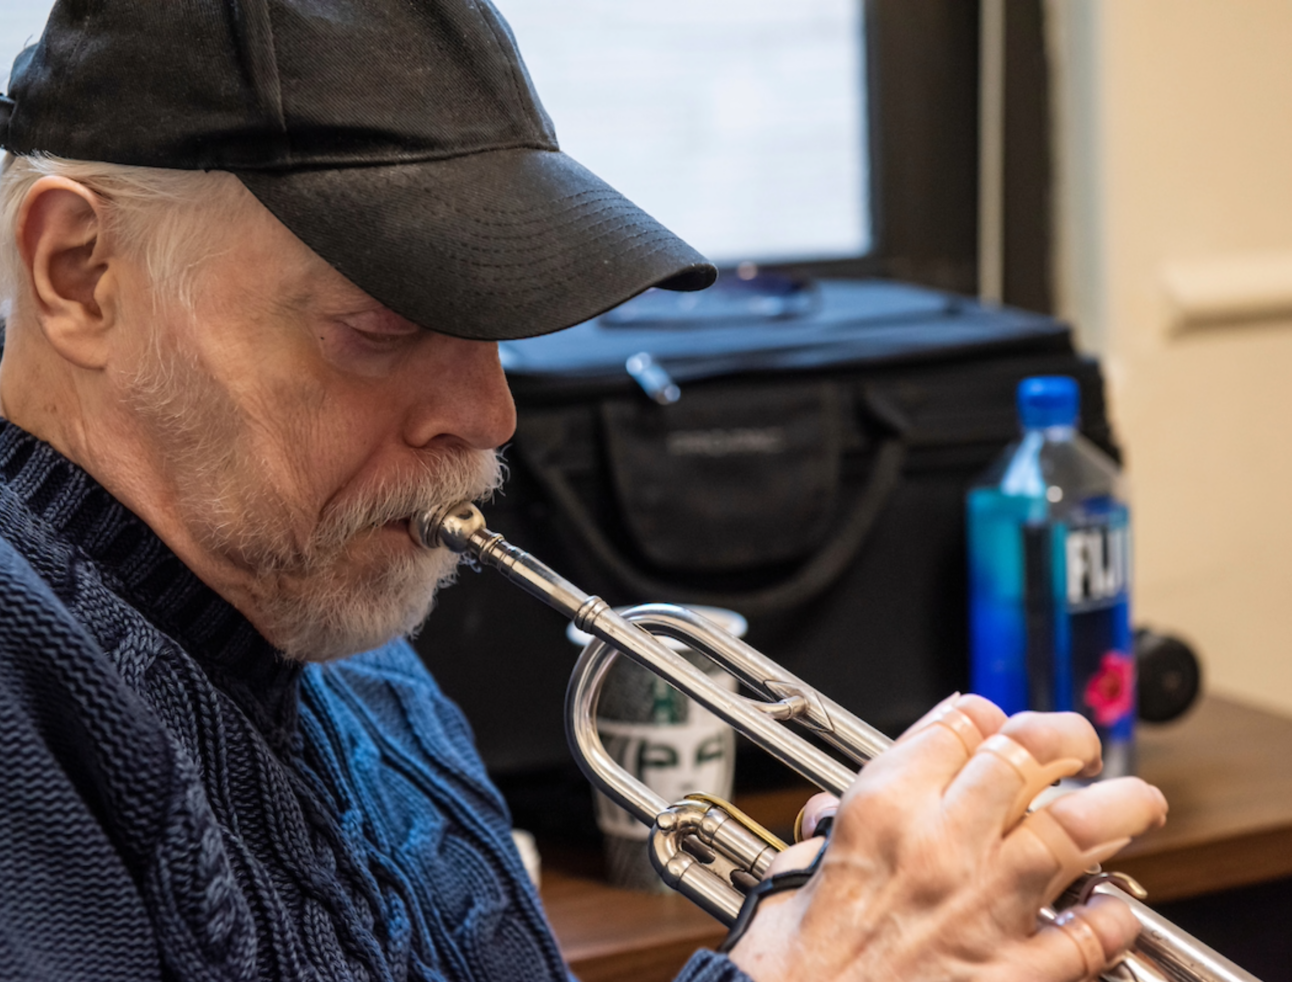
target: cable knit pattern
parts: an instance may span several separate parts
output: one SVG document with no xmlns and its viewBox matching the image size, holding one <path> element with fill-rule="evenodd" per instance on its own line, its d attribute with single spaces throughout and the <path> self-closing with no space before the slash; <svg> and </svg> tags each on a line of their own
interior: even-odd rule
<svg viewBox="0 0 1292 982">
<path fill-rule="evenodd" d="M 192 575 L 152 532 L 79 468 L 17 427 L 0 420 L 0 926 L 0 979 L 61 982 L 295 980 L 567 980 L 568 973 L 511 841 L 505 806 L 483 771 L 466 723 L 403 641 L 326 667 L 287 663 L 237 612 Z M 689 982 L 739 982 L 746 979 L 726 958 L 704 951 L 691 960 L 681 977 Z"/>
</svg>

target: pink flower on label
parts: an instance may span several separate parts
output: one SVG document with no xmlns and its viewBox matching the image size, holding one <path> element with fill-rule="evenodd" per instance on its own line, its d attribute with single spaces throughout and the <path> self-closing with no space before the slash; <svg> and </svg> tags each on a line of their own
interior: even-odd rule
<svg viewBox="0 0 1292 982">
<path fill-rule="evenodd" d="M 1130 656 L 1116 651 L 1109 651 L 1103 655 L 1099 669 L 1089 681 L 1084 692 L 1085 705 L 1093 712 L 1095 722 L 1102 726 L 1111 726 L 1133 711 L 1135 694 L 1134 661 Z"/>
</svg>

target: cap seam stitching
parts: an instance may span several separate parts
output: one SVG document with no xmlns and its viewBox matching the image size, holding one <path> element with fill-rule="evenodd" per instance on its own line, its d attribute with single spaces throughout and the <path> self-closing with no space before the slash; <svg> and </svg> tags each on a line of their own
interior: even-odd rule
<svg viewBox="0 0 1292 982">
<path fill-rule="evenodd" d="M 505 273 L 538 268 L 570 268 L 578 263 L 566 262 L 567 257 L 577 257 L 585 250 L 575 247 L 554 249 L 543 255 L 531 256 L 525 260 L 505 261 L 511 258 L 507 251 L 480 245 L 466 244 L 454 259 L 454 265 Z M 623 247 L 617 258 L 623 258 L 658 244 L 667 245 L 672 237 L 657 229 L 637 231 L 619 240 Z M 615 230 L 602 221 L 599 229 L 583 245 L 596 245 L 611 236 Z M 525 294 L 544 287 L 543 283 L 522 285 L 515 289 L 498 291 L 505 294 Z"/>
<path fill-rule="evenodd" d="M 486 14 L 477 0 L 472 0 L 472 7 L 484 22 L 495 45 L 497 52 L 508 64 L 508 75 L 514 97 L 518 108 L 524 108 L 525 101 L 522 95 L 518 72 L 520 57 L 519 47 L 513 43 L 511 47 L 516 57 L 509 58 L 500 37 L 494 20 Z"/>
<path fill-rule="evenodd" d="M 591 227 L 595 231 L 585 241 L 554 249 L 525 261 L 501 262 L 488 262 L 485 258 L 491 256 L 501 259 L 508 256 L 508 252 L 482 244 L 468 243 L 457 243 L 463 251 L 454 259 L 458 265 L 502 271 L 510 271 L 555 266 L 567 269 L 571 264 L 560 261 L 565 257 L 580 255 L 588 245 L 594 246 L 613 235 L 615 228 L 610 218 L 605 218 Z M 657 227 L 652 229 L 639 229 L 619 239 L 625 248 L 619 258 L 644 249 L 651 243 L 667 243 L 673 238 L 667 231 Z M 522 287 L 519 292 L 529 292 L 533 289 L 541 288 L 542 284 Z"/>
<path fill-rule="evenodd" d="M 372 167 L 386 167 L 414 163 L 446 161 L 466 158 L 482 154 L 512 150 L 530 150 L 558 154 L 564 154 L 561 149 L 535 142 L 495 144 L 462 152 L 444 154 L 436 151 L 421 153 L 411 152 L 387 159 L 372 161 L 346 161 L 340 158 L 317 161 L 294 159 L 287 163 L 276 163 L 260 166 L 235 164 L 202 168 L 206 170 L 226 170 L 232 173 L 269 174 L 278 172 L 293 173 L 305 170 L 348 170 Z"/>
<path fill-rule="evenodd" d="M 273 82 L 276 92 L 274 109 L 289 159 L 294 159 L 296 154 L 291 135 L 288 128 L 285 110 L 284 97 L 272 14 L 267 4 L 264 8 L 265 16 L 265 27 L 268 37 L 269 55 L 273 72 Z"/>
<path fill-rule="evenodd" d="M 476 228 L 513 230 L 533 225 L 540 225 L 547 228 L 561 227 L 584 217 L 600 202 L 608 200 L 612 202 L 624 200 L 620 194 L 608 189 L 589 189 L 553 198 L 553 204 L 566 207 L 561 214 L 555 215 L 549 210 L 538 211 L 534 210 L 508 209 L 484 205 L 473 213 L 469 213 L 460 208 L 454 209 L 454 213 L 472 220 L 472 225 Z M 476 219 L 475 215 L 498 216 L 498 221 L 485 218 Z"/>
<path fill-rule="evenodd" d="M 71 57 L 66 61 L 71 64 L 79 66 L 82 51 L 89 42 L 90 32 L 82 32 L 77 39 Z M 49 58 L 49 52 L 46 43 L 46 37 L 48 33 L 48 21 L 36 44 L 42 58 L 43 65 L 47 69 L 52 67 Z M 70 82 L 68 77 L 74 74 L 69 72 L 67 76 L 57 78 L 54 86 L 55 102 L 60 102 Z M 87 12 L 87 17 L 96 19 L 99 15 L 99 11 Z M 43 121 L 38 127 L 38 131 L 44 131 Z M 55 15 L 51 11 L 50 20 Z"/>
<path fill-rule="evenodd" d="M 266 5 L 260 7 L 264 23 L 254 24 L 254 11 L 230 3 L 224 10 L 223 25 L 228 40 L 235 45 L 235 52 L 239 50 L 237 46 L 240 40 L 246 60 L 247 84 L 256 97 L 256 108 L 263 119 L 264 109 L 268 109 L 273 116 L 282 139 L 281 144 L 290 159 L 293 153 L 283 106 L 283 97 L 272 20 Z M 258 61 L 265 58 L 272 73 L 273 92 L 267 92 L 259 82 Z M 266 46 L 268 50 L 262 53 L 256 49 Z"/>
</svg>

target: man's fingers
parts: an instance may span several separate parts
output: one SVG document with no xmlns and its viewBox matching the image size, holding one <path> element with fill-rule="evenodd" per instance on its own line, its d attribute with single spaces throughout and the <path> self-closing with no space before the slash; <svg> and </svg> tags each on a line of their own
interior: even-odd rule
<svg viewBox="0 0 1292 982">
<path fill-rule="evenodd" d="M 784 871 L 804 868 L 810 865 L 824 844 L 824 839 L 814 839 L 817 828 L 822 820 L 835 814 L 839 806 L 839 800 L 836 796 L 822 792 L 810 798 L 798 815 L 795 825 L 795 843 L 774 858 L 768 870 L 768 875 Z"/>
<path fill-rule="evenodd" d="M 893 746 L 867 765 L 868 785 L 875 789 L 900 784 L 908 790 L 903 793 L 893 792 L 895 796 L 907 799 L 918 796 L 934 803 L 963 767 L 975 746 L 1005 723 L 1006 716 L 989 701 L 975 695 L 957 695 L 942 702 L 908 730 Z M 960 718 L 943 722 L 943 717 L 949 713 Z M 912 794 L 917 789 L 923 794 Z"/>
<path fill-rule="evenodd" d="M 1102 769 L 1102 750 L 1098 735 L 1088 720 L 1078 714 L 1070 712 L 1050 713 L 1023 712 L 1011 717 L 999 730 L 1020 743 L 1039 760 L 1048 761 L 1063 758 L 1081 759 L 1083 766 L 1082 776 L 1093 777 Z"/>
<path fill-rule="evenodd" d="M 963 712 L 971 718 L 985 738 L 999 731 L 1007 722 L 1009 718 L 1002 710 L 989 700 L 977 695 L 970 694 L 959 697 L 954 703 L 955 708 Z"/>
<path fill-rule="evenodd" d="M 778 854 L 772 861 L 765 876 L 787 871 L 805 869 L 815 860 L 817 854 L 825 845 L 826 840 L 822 838 L 813 838 L 793 845 Z"/>
<path fill-rule="evenodd" d="M 1001 834 L 1019 818 L 1032 798 L 1058 776 L 1097 772 L 1101 758 L 1099 739 L 1088 721 L 1073 713 L 1042 714 L 1021 713 L 1007 720 L 996 736 L 985 742 L 964 766 L 947 789 L 944 802 L 947 815 L 964 823 L 964 827 L 986 834 L 994 830 Z"/>
<path fill-rule="evenodd" d="M 965 714 L 975 725 L 984 738 L 998 731 L 1006 722 L 1008 718 L 1005 713 L 988 700 L 980 696 L 955 693 L 942 701 L 908 728 L 894 744 L 899 746 L 915 734 L 938 721 L 948 709 L 956 709 Z"/>
<path fill-rule="evenodd" d="M 1161 826 L 1165 821 L 1169 805 L 1160 790 L 1138 778 L 1128 777 L 1108 780 L 1060 797 L 1049 804 L 1046 809 L 1057 819 L 1080 849 L 1085 850 L 1111 840 L 1137 836 Z"/>
<path fill-rule="evenodd" d="M 1016 871 L 1025 882 L 1034 882 L 1041 891 L 1037 899 L 1042 903 L 1052 901 L 1081 873 L 1095 864 L 1105 862 L 1122 849 L 1132 838 L 1160 825 L 1165 820 L 1166 808 L 1165 799 L 1157 789 L 1136 778 L 1123 778 L 1066 795 L 1026 818 L 1007 835 L 1000 854 L 1003 869 Z"/>
<path fill-rule="evenodd" d="M 1127 952 L 1140 932 L 1140 926 L 1127 905 L 1112 897 L 1095 897 L 1089 904 L 1072 908 L 1060 915 L 1060 922 L 1042 928 L 1034 937 L 1023 943 L 1019 962 L 1034 967 L 1036 972 L 1048 978 L 1062 978 L 1069 982 L 1085 982 L 1096 977 L 1099 972 L 1117 961 Z M 1056 975 L 1056 969 L 1065 974 Z"/>
<path fill-rule="evenodd" d="M 836 813 L 839 806 L 839 800 L 836 796 L 822 792 L 810 798 L 798 815 L 795 825 L 795 842 L 811 839 L 815 835 L 817 827 L 821 820 Z"/>
</svg>

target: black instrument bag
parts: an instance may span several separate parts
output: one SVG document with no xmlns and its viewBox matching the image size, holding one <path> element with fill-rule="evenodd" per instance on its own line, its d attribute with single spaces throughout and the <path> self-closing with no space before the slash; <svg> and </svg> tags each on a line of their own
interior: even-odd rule
<svg viewBox="0 0 1292 982">
<path fill-rule="evenodd" d="M 879 728 L 895 734 L 949 692 L 967 685 L 967 627 L 963 513 L 966 488 L 1018 433 L 1013 395 L 1019 379 L 1033 374 L 1067 374 L 1081 382 L 1083 432 L 1113 453 L 1098 364 L 1075 354 L 1069 328 L 1051 318 L 892 283 L 840 281 L 801 285 L 734 282 L 697 296 L 653 292 L 598 319 L 556 335 L 503 345 L 503 357 L 518 405 L 519 427 L 506 456 L 512 472 L 504 493 L 485 509 L 489 525 L 587 590 L 617 605 L 661 600 L 729 607 L 748 617 L 750 643 Z M 446 590 L 416 643 L 445 690 L 466 709 L 487 764 L 506 786 L 509 775 L 539 772 L 568 763 L 562 716 L 564 687 L 577 653 L 562 618 L 493 573 L 463 570 L 459 584 Z M 681 395 L 665 406 L 670 383 Z"/>
</svg>

